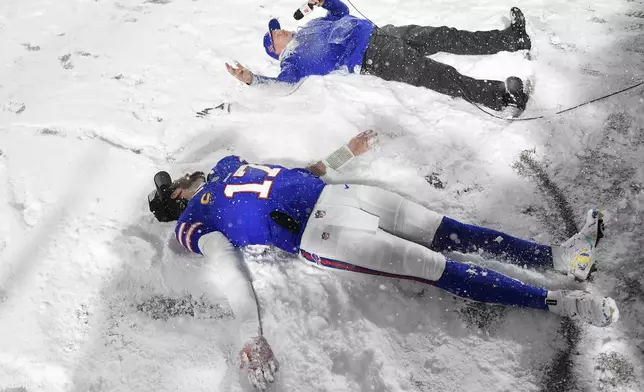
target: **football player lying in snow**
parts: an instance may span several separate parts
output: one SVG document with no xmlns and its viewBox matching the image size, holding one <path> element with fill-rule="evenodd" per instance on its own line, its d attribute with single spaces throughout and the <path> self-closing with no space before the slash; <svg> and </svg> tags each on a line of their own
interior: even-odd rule
<svg viewBox="0 0 644 392">
<path fill-rule="evenodd" d="M 585 280 L 592 266 L 595 247 L 602 236 L 602 215 L 596 210 L 589 210 L 582 230 L 560 246 L 544 245 L 520 239 L 495 230 L 462 223 L 426 208 L 395 193 L 375 187 L 349 184 L 327 185 L 320 177 L 347 164 L 353 157 L 364 153 L 375 134 L 367 130 L 325 159 L 307 168 L 289 169 L 278 165 L 249 163 L 236 156 L 222 158 L 208 175 L 197 172 L 172 182 L 167 172 L 160 172 L 155 177 L 156 190 L 149 196 L 150 208 L 158 220 L 164 222 L 177 220 L 176 237 L 180 244 L 190 251 L 204 255 L 217 265 L 217 283 L 226 295 L 239 324 L 242 340 L 240 353 L 241 367 L 247 369 L 250 382 L 259 389 L 265 389 L 278 367 L 270 346 L 262 335 L 258 307 L 252 284 L 234 248 L 249 245 L 271 245 L 323 267 L 420 282 L 436 286 L 458 296 L 481 302 L 544 310 L 604 327 L 616 321 L 619 315 L 614 300 L 577 290 L 549 290 L 528 285 L 490 269 L 453 260 L 440 252 L 469 252 L 477 250 L 512 263 L 553 269 Z"/>
</svg>

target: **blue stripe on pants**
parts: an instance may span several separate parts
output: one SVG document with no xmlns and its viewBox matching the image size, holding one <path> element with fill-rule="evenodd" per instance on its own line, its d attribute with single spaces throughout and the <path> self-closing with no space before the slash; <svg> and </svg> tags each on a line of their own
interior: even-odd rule
<svg viewBox="0 0 644 392">
<path fill-rule="evenodd" d="M 462 223 L 444 216 L 429 249 L 439 252 L 448 251 L 456 251 L 464 253 L 474 252 L 480 249 L 487 253 L 501 257 L 520 264 L 524 264 L 534 267 L 553 267 L 551 247 L 533 242 L 520 239 L 498 231 L 477 226 Z"/>
</svg>

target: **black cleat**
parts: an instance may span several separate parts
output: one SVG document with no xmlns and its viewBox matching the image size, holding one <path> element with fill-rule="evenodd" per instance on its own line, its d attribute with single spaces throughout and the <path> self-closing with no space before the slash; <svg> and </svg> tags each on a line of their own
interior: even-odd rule
<svg viewBox="0 0 644 392">
<path fill-rule="evenodd" d="M 517 38 L 518 43 L 517 50 L 531 50 L 531 41 L 529 36 L 526 31 L 526 23 L 524 15 L 520 9 L 516 7 L 512 7 L 510 11 L 511 15 L 511 28 Z"/>
<path fill-rule="evenodd" d="M 521 110 L 521 111 L 525 110 L 528 99 L 528 94 L 525 92 L 523 83 L 521 79 L 513 76 L 506 79 L 505 83 L 506 91 L 503 97 L 503 102 L 505 106 L 514 106 Z"/>
</svg>

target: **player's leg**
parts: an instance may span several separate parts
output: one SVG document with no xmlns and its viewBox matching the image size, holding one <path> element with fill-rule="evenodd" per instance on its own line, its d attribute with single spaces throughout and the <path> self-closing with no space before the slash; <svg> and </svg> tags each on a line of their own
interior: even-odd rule
<svg viewBox="0 0 644 392">
<path fill-rule="evenodd" d="M 300 255 L 309 261 L 314 262 L 320 266 L 382 276 L 397 277 L 427 283 L 433 282 L 439 279 L 445 268 L 445 257 L 422 246 L 394 236 L 378 228 L 374 233 L 337 226 L 328 226 L 321 224 L 314 227 L 307 225 L 300 248 Z"/>
<path fill-rule="evenodd" d="M 525 284 L 520 281 L 486 268 L 447 259 L 445 271 L 435 285 L 459 296 L 482 302 L 547 310 L 562 316 L 583 320 L 593 325 L 603 327 L 618 321 L 619 313 L 615 302 L 612 298 L 593 295 L 587 292 L 579 290 L 548 290 Z"/>
<path fill-rule="evenodd" d="M 422 245 L 438 252 L 448 251 L 471 252 L 480 250 L 508 260 L 539 267 L 553 267 L 552 247 L 520 239 L 498 231 L 478 226 L 465 224 L 428 209 L 398 194 L 381 188 L 361 185 L 328 185 L 320 198 L 319 204 L 327 203 L 354 206 L 379 217 L 379 227 L 394 235 Z"/>
<path fill-rule="evenodd" d="M 438 27 L 411 25 L 399 27 L 388 25 L 381 27 L 382 33 L 398 37 L 415 47 L 424 55 L 431 55 L 438 52 L 445 52 L 463 55 L 484 55 L 497 53 L 501 51 L 516 51 L 531 48 L 531 41 L 525 29 L 525 19 L 522 12 L 514 6 L 511 10 L 511 26 L 503 30 L 478 31 L 474 32 L 460 30 L 444 26 Z"/>
<path fill-rule="evenodd" d="M 350 184 L 340 184 L 336 185 L 327 185 L 323 191 L 318 201 L 318 205 L 347 206 L 356 208 L 378 217 L 378 227 L 389 233 L 427 247 L 431 245 L 436 232 L 444 216 L 403 197 L 396 193 L 378 187 Z"/>
<path fill-rule="evenodd" d="M 610 299 L 584 295 L 580 292 L 564 293 L 531 286 L 492 270 L 448 259 L 442 255 L 413 242 L 397 237 L 382 230 L 378 230 L 374 233 L 351 228 L 347 229 L 327 221 L 311 218 L 305 230 L 300 247 L 300 255 L 306 260 L 319 266 L 374 275 L 411 280 L 434 285 L 462 297 L 482 302 L 552 311 L 561 315 L 580 318 L 595 325 L 607 325 L 616 320 L 617 316 L 615 303 Z"/>
<path fill-rule="evenodd" d="M 430 248 L 438 252 L 451 251 L 457 251 L 462 253 L 475 252 L 482 252 L 496 256 L 511 262 L 523 264 L 534 267 L 554 267 L 552 249 L 549 245 L 544 245 L 521 239 L 493 229 L 463 223 L 448 217 L 444 217 L 436 232 L 432 242 Z"/>
<path fill-rule="evenodd" d="M 546 303 L 548 290 L 523 284 L 519 281 L 485 268 L 459 262 L 447 258 L 443 255 L 413 242 L 397 237 L 380 229 L 373 233 L 329 225 L 319 220 L 307 225 L 300 248 L 300 254 L 304 259 L 320 266 L 369 274 L 411 280 L 434 285 L 462 297 L 483 302 L 548 310 Z"/>
<path fill-rule="evenodd" d="M 480 251 L 500 257 L 514 263 L 524 264 L 537 267 L 549 267 L 566 274 L 571 273 L 579 279 L 586 280 L 593 263 L 593 253 L 599 239 L 603 237 L 603 216 L 599 210 L 591 210 L 587 212 L 585 224 L 580 232 L 561 245 L 557 246 L 544 245 L 518 238 L 499 231 L 478 226 L 462 223 L 448 217 L 444 217 L 436 232 L 430 247 L 436 251 L 458 251 L 464 253 L 476 251 Z"/>
<path fill-rule="evenodd" d="M 361 185 L 328 185 L 320 198 L 320 203 L 354 206 L 379 217 L 379 227 L 394 235 L 425 246 L 437 252 L 456 251 L 464 253 L 481 251 L 515 263 L 536 267 L 554 268 L 563 273 L 571 272 L 580 279 L 585 279 L 592 265 L 594 247 L 602 234 L 602 214 L 596 210 L 589 211 L 582 231 L 560 246 L 545 245 L 521 239 L 499 231 L 460 222 L 428 209 L 395 193 L 380 188 Z"/>
</svg>

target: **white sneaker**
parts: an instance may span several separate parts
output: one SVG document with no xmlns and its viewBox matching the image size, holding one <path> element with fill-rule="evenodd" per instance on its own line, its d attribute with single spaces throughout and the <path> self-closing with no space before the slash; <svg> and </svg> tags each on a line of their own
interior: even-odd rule
<svg viewBox="0 0 644 392">
<path fill-rule="evenodd" d="M 585 224 L 579 233 L 578 233 L 559 246 L 553 246 L 553 263 L 555 270 L 559 271 L 566 274 L 572 274 L 578 279 L 583 281 L 587 279 L 594 263 L 594 250 L 599 241 L 603 236 L 603 212 L 594 208 L 588 211 Z"/>
<path fill-rule="evenodd" d="M 557 314 L 574 319 L 580 319 L 592 325 L 603 327 L 607 326 L 617 321 L 619 317 L 619 312 L 615 302 L 612 298 L 606 297 L 595 296 L 587 292 L 579 290 L 560 290 L 556 291 L 549 291 L 547 296 L 546 303 L 550 311 Z"/>
</svg>

